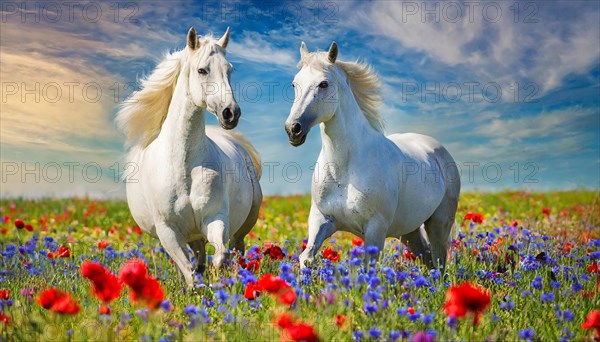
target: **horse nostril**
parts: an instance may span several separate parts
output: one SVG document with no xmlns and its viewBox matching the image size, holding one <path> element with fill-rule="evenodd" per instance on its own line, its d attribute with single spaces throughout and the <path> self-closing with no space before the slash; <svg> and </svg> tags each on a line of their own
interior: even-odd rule
<svg viewBox="0 0 600 342">
<path fill-rule="evenodd" d="M 223 120 L 228 123 L 232 122 L 234 118 L 234 114 L 233 113 L 229 108 L 225 108 L 222 113 Z"/>
<path fill-rule="evenodd" d="M 294 123 L 292 126 L 291 130 L 294 135 L 298 135 L 302 132 L 302 128 L 300 124 L 298 123 Z"/>
</svg>

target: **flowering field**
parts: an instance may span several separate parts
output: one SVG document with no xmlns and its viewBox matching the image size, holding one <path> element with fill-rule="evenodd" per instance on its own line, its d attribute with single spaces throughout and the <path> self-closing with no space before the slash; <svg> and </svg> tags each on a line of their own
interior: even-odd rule
<svg viewBox="0 0 600 342">
<path fill-rule="evenodd" d="M 209 269 L 204 278 L 198 277 L 196 288 L 188 289 L 158 242 L 141 233 L 130 216 L 126 203 L 119 201 L 95 201 L 83 199 L 29 201 L 4 199 L 0 205 L 0 340 L 245 340 L 397 340 L 420 341 L 443 340 L 594 340 L 600 333 L 600 285 L 597 261 L 600 257 L 600 213 L 598 192 L 570 192 L 531 194 L 519 192 L 488 194 L 470 193 L 462 195 L 446 275 L 420 266 L 420 260 L 393 238 L 389 240 L 378 262 L 366 266 L 365 256 L 376 251 L 348 233 L 337 233 L 329 240 L 312 269 L 298 270 L 297 258 L 307 233 L 308 197 L 271 197 L 266 199 L 255 229 L 246 239 L 247 251 L 245 256 L 234 255 L 229 266 L 221 270 Z"/>
</svg>

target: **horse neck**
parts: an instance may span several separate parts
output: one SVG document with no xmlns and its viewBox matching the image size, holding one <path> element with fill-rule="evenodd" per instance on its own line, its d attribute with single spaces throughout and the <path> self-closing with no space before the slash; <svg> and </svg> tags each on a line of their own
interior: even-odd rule
<svg viewBox="0 0 600 342">
<path fill-rule="evenodd" d="M 189 82 L 188 77 L 190 69 L 183 67 L 176 84 L 171 102 L 169 106 L 168 113 L 161 130 L 161 134 L 164 132 L 167 141 L 173 151 L 172 156 L 175 159 L 181 159 L 181 164 L 190 159 L 190 155 L 196 155 L 202 151 L 206 142 L 206 132 L 205 125 L 204 110 L 197 107 L 193 102 L 187 91 Z"/>
<path fill-rule="evenodd" d="M 332 118 L 328 121 L 321 124 L 321 134 L 323 146 L 323 152 L 327 161 L 332 162 L 339 166 L 346 166 L 350 158 L 352 153 L 368 147 L 367 146 L 371 143 L 384 136 L 372 127 L 362 112 L 349 86 L 345 85 L 339 87 L 340 95 L 338 98 L 340 103 Z"/>
</svg>

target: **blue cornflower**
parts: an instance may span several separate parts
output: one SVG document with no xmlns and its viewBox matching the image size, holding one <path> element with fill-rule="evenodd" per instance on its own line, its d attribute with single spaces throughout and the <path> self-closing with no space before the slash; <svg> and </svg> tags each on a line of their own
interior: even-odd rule
<svg viewBox="0 0 600 342">
<path fill-rule="evenodd" d="M 173 306 L 170 300 L 166 300 L 162 302 L 161 302 L 160 306 L 163 311 L 166 312 L 171 312 L 173 310 Z"/>
<path fill-rule="evenodd" d="M 554 293 L 550 292 L 551 293 L 543 293 L 540 298 L 543 303 L 546 302 L 550 302 L 554 301 Z"/>
<path fill-rule="evenodd" d="M 350 288 L 352 287 L 351 282 L 351 278 L 347 276 L 340 278 L 340 280 L 341 284 L 346 288 Z"/>
<path fill-rule="evenodd" d="M 191 316 L 195 315 L 201 312 L 200 311 L 200 310 L 192 304 L 188 304 L 184 309 L 184 313 Z"/>
<path fill-rule="evenodd" d="M 423 287 L 427 286 L 427 287 L 431 286 L 431 285 L 424 276 L 417 276 L 414 281 L 414 285 L 417 287 Z"/>
<path fill-rule="evenodd" d="M 220 303 L 222 303 L 226 302 L 229 298 L 229 294 L 225 291 L 223 289 L 219 289 L 215 294 Z"/>
<path fill-rule="evenodd" d="M 574 320 L 574 316 L 570 310 L 568 309 L 563 312 L 563 319 L 568 322 L 572 322 Z"/>
<path fill-rule="evenodd" d="M 371 291 L 367 291 L 367 292 L 363 297 L 364 300 L 367 301 L 374 301 L 376 302 L 382 299 L 381 295 L 379 292 L 370 290 Z"/>
<path fill-rule="evenodd" d="M 372 288 L 376 288 L 381 282 L 379 278 L 377 277 L 372 277 L 368 279 L 369 285 L 369 287 Z"/>
<path fill-rule="evenodd" d="M 440 278 L 441 276 L 441 272 L 436 269 L 432 269 L 430 272 L 430 278 L 434 280 L 436 280 Z"/>
<path fill-rule="evenodd" d="M 560 282 L 551 280 L 550 283 L 551 288 L 557 289 L 561 287 L 563 285 Z"/>
<path fill-rule="evenodd" d="M 374 245 L 373 245 L 366 247 L 366 251 L 369 255 L 376 256 L 379 251 L 378 247 Z"/>
<path fill-rule="evenodd" d="M 571 287 L 574 292 L 578 292 L 582 290 L 583 289 L 583 285 L 581 283 L 577 282 L 573 283 Z"/>
<path fill-rule="evenodd" d="M 415 311 L 415 313 L 414 314 L 408 313 L 407 316 L 411 321 L 415 322 L 419 319 L 421 315 L 419 311 Z"/>
<path fill-rule="evenodd" d="M 289 263 L 285 262 L 280 265 L 280 271 L 283 273 L 289 273 L 292 269 L 292 265 Z"/>
<path fill-rule="evenodd" d="M 376 303 L 365 303 L 363 307 L 364 311 L 368 314 L 377 312 L 378 311 L 378 307 Z"/>
<path fill-rule="evenodd" d="M 452 328 L 453 327 L 455 327 L 457 322 L 457 318 L 453 316 L 449 316 L 448 319 L 448 326 Z"/>
<path fill-rule="evenodd" d="M 357 258 L 365 254 L 365 249 L 361 246 L 357 246 L 353 248 L 352 248 L 350 252 L 350 255 L 353 257 Z"/>
<path fill-rule="evenodd" d="M 404 317 L 407 313 L 407 308 L 400 308 L 397 310 L 397 314 L 402 317 L 403 315 Z"/>
<path fill-rule="evenodd" d="M 540 277 L 536 277 L 533 281 L 531 285 L 532 287 L 536 289 L 541 290 L 543 286 L 542 283 L 542 278 Z"/>
<path fill-rule="evenodd" d="M 382 334 L 381 330 L 376 327 L 372 327 L 368 332 L 371 337 L 375 339 L 378 339 L 381 335 Z"/>
<path fill-rule="evenodd" d="M 401 334 L 400 332 L 395 330 L 391 330 L 389 333 L 389 340 L 394 341 L 398 340 L 400 338 Z"/>
<path fill-rule="evenodd" d="M 432 323 L 435 315 L 434 313 L 430 313 L 430 314 L 423 315 L 422 320 L 424 324 L 428 325 Z"/>
<path fill-rule="evenodd" d="M 352 339 L 356 341 L 360 341 L 362 340 L 364 336 L 364 332 L 360 331 L 354 331 L 352 334 Z"/>
<path fill-rule="evenodd" d="M 362 260 L 360 258 L 356 257 L 353 257 L 349 262 L 350 265 L 356 267 L 361 266 L 362 264 Z"/>
<path fill-rule="evenodd" d="M 520 330 L 519 333 L 519 337 L 523 340 L 529 340 L 533 339 L 535 335 L 534 330 L 533 328 L 526 328 L 528 329 Z"/>
<path fill-rule="evenodd" d="M 509 311 L 513 309 L 514 309 L 514 301 L 510 300 L 511 301 L 504 301 L 501 303 L 500 304 L 500 309 Z"/>
<path fill-rule="evenodd" d="M 409 278 L 409 274 L 405 272 L 401 271 L 400 271 L 396 273 L 396 277 L 399 283 L 402 284 L 405 280 Z"/>
</svg>

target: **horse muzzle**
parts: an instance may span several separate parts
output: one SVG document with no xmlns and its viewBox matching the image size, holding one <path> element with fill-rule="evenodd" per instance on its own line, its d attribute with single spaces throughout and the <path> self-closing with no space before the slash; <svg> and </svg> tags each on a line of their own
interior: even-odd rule
<svg viewBox="0 0 600 342">
<path fill-rule="evenodd" d="M 233 129 L 237 126 L 239 119 L 241 115 L 241 111 L 238 105 L 236 105 L 227 107 L 223 110 L 219 116 L 219 120 L 221 127 L 227 130 Z"/>
<path fill-rule="evenodd" d="M 300 122 L 294 122 L 290 124 L 285 126 L 286 133 L 288 134 L 290 144 L 296 147 L 301 145 L 305 142 L 308 133 L 308 129 L 304 129 Z"/>
</svg>

